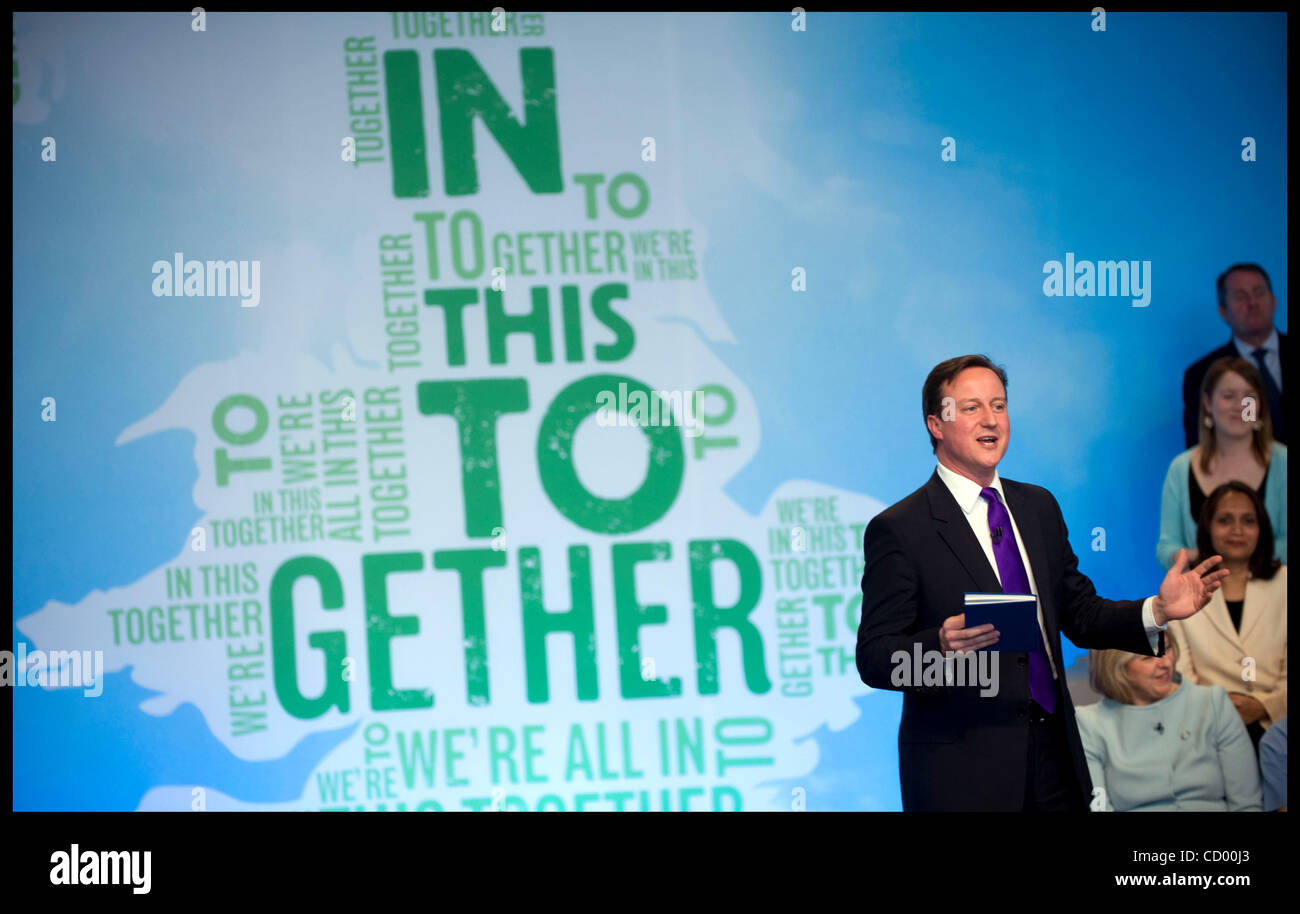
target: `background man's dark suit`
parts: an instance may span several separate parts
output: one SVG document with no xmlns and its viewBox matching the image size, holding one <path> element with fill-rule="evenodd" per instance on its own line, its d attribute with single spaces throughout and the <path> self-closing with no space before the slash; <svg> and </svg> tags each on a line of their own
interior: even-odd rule
<svg viewBox="0 0 1300 914">
<path fill-rule="evenodd" d="M 865 530 L 862 620 L 858 631 L 857 664 L 862 680 L 872 688 L 899 689 L 891 681 L 895 651 L 940 650 L 938 631 L 945 618 L 963 613 L 965 592 L 1000 592 L 999 579 L 958 504 L 936 471 L 923 487 L 876 516 Z M 999 652 L 999 694 L 981 698 L 978 685 L 906 688 L 898 739 L 904 810 L 1021 810 L 1025 799 L 1030 700 L 1027 654 Z M 1057 501 L 1045 488 L 1002 479 L 1003 492 L 1028 556 L 1039 595 L 1052 657 L 1058 671 L 1056 711 L 1066 728 L 1077 795 L 1072 805 L 1084 810 L 1091 798 L 1091 783 L 1064 675 L 1060 633 L 1080 647 L 1116 648 L 1149 655 L 1152 647 L 1143 625 L 1141 601 L 1115 602 L 1098 597 L 1089 579 L 1079 572 Z M 1163 652 L 1163 632 L 1157 646 Z"/>
<path fill-rule="evenodd" d="M 1191 365 L 1185 372 L 1183 384 L 1185 447 L 1190 449 L 1199 442 L 1200 389 L 1209 366 L 1218 359 L 1226 356 L 1235 358 L 1241 357 L 1231 337 L 1227 344 L 1218 348 Z M 1278 351 L 1282 372 L 1282 382 L 1281 393 L 1284 406 L 1286 391 L 1290 387 L 1286 335 L 1278 331 Z M 1274 436 L 1279 442 L 1285 444 L 1284 415 L 1272 417 Z M 1247 358 L 1254 365 L 1254 359 Z"/>
</svg>

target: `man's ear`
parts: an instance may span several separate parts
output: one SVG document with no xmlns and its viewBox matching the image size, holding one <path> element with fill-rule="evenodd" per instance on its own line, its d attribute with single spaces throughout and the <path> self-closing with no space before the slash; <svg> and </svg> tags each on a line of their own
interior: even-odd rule
<svg viewBox="0 0 1300 914">
<path fill-rule="evenodd" d="M 1231 322 L 1229 318 L 1229 312 L 1227 308 L 1219 305 L 1218 310 L 1219 315 L 1225 324 L 1227 324 L 1231 329 Z"/>
<path fill-rule="evenodd" d="M 928 430 L 935 439 L 939 440 L 943 440 L 943 423 L 938 416 L 932 414 L 926 416 L 926 422 Z"/>
</svg>

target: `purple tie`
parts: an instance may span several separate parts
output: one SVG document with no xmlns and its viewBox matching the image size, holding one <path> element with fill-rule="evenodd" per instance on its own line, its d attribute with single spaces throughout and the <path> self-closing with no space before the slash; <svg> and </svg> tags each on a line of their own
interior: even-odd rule
<svg viewBox="0 0 1300 914">
<path fill-rule="evenodd" d="M 1015 535 L 1008 512 L 998 497 L 997 491 L 990 487 L 984 487 L 980 494 L 988 503 L 988 521 L 993 540 L 993 550 L 1004 594 L 1027 594 L 1031 592 L 1027 574 L 1019 552 Z M 1054 685 L 1049 663 L 1040 640 L 1038 647 L 1029 654 L 1029 673 L 1031 697 L 1050 714 L 1055 711 L 1056 699 Z"/>
</svg>

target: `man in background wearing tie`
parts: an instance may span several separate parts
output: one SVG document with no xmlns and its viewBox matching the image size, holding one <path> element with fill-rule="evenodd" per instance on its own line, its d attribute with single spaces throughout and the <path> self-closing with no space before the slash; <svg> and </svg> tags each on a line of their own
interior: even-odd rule
<svg viewBox="0 0 1300 914">
<path fill-rule="evenodd" d="M 1239 263 L 1231 266 L 1219 276 L 1216 283 L 1219 315 L 1232 330 L 1231 340 L 1191 365 L 1185 372 L 1183 384 L 1185 447 L 1192 448 L 1198 443 L 1201 388 L 1208 366 L 1223 356 L 1239 357 L 1249 360 L 1260 369 L 1265 385 L 1274 438 L 1280 443 L 1286 444 L 1283 408 L 1284 404 L 1286 353 L 1286 335 L 1279 332 L 1274 325 L 1276 302 L 1268 275 L 1261 266 L 1251 263 Z"/>
<path fill-rule="evenodd" d="M 938 466 L 925 486 L 874 517 L 865 531 L 862 617 L 858 632 L 857 664 L 862 680 L 872 688 L 904 690 L 899 736 L 900 777 L 904 810 L 1086 811 L 1092 798 L 1090 778 L 1064 676 L 1060 633 L 1084 648 L 1115 648 L 1156 656 L 1163 654 L 1166 621 L 1189 617 L 1207 604 L 1227 570 L 1210 571 L 1222 559 L 1214 555 L 1189 571 L 1182 551 L 1155 596 L 1142 601 L 1111 601 L 1098 597 L 1089 579 L 1078 570 L 1057 501 L 1042 487 L 999 478 L 997 468 L 1010 440 L 1005 371 L 983 356 L 969 355 L 943 361 L 932 370 L 923 387 L 923 412 Z M 990 625 L 965 628 L 964 593 L 1036 593 L 1042 648 L 1028 653 L 991 653 L 998 666 L 996 694 L 982 694 L 979 682 L 929 685 L 894 676 L 898 652 L 967 652 L 995 648 L 1000 634 Z"/>
</svg>

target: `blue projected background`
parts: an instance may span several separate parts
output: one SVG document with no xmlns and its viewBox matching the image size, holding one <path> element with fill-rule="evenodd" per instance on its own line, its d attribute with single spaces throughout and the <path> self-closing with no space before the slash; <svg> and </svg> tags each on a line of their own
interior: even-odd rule
<svg viewBox="0 0 1300 914">
<path fill-rule="evenodd" d="M 791 809 L 898 809 L 897 694 L 867 689 L 852 663 L 862 524 L 924 483 L 935 466 L 919 410 L 921 381 L 938 360 L 983 351 L 1008 370 L 1012 437 L 1001 475 L 1046 486 L 1059 499 L 1081 567 L 1105 597 L 1135 598 L 1154 592 L 1160 485 L 1181 443 L 1181 372 L 1229 336 L 1215 309 L 1214 277 L 1232 261 L 1268 268 L 1286 331 L 1286 23 L 1284 15 L 1109 15 L 1101 32 L 1088 14 L 916 15 L 810 13 L 798 31 L 788 14 L 517 14 L 496 33 L 490 16 L 209 14 L 200 31 L 189 14 L 15 15 L 14 194 L 14 643 L 25 651 L 103 651 L 102 694 L 42 685 L 14 689 L 15 809 Z M 628 377 L 660 391 L 703 391 L 702 429 L 610 427 L 553 405 L 590 376 Z M 1044 268 L 1066 259 L 1137 262 L 1148 284 L 1142 295 L 1046 296 Z M 237 261 L 256 298 L 215 293 L 206 261 Z M 468 432 L 476 392 L 496 407 L 494 452 Z M 341 607 L 326 607 L 318 579 L 296 578 L 313 555 L 341 585 Z M 538 635 L 537 610 L 568 613 L 576 629 Z M 201 262 L 189 295 L 169 272 L 176 259 Z M 405 183 L 418 146 L 430 189 Z M 448 175 L 470 171 L 475 190 L 449 194 Z M 534 322 L 493 325 L 493 303 Z M 249 463 L 222 479 L 217 452 Z M 409 555 L 375 578 L 362 563 Z M 463 358 L 457 358 L 452 313 L 462 315 Z M 311 636 L 339 632 L 337 657 Z M 562 464 L 585 489 L 564 494 Z M 461 115 L 474 149 L 455 145 Z"/>
</svg>

